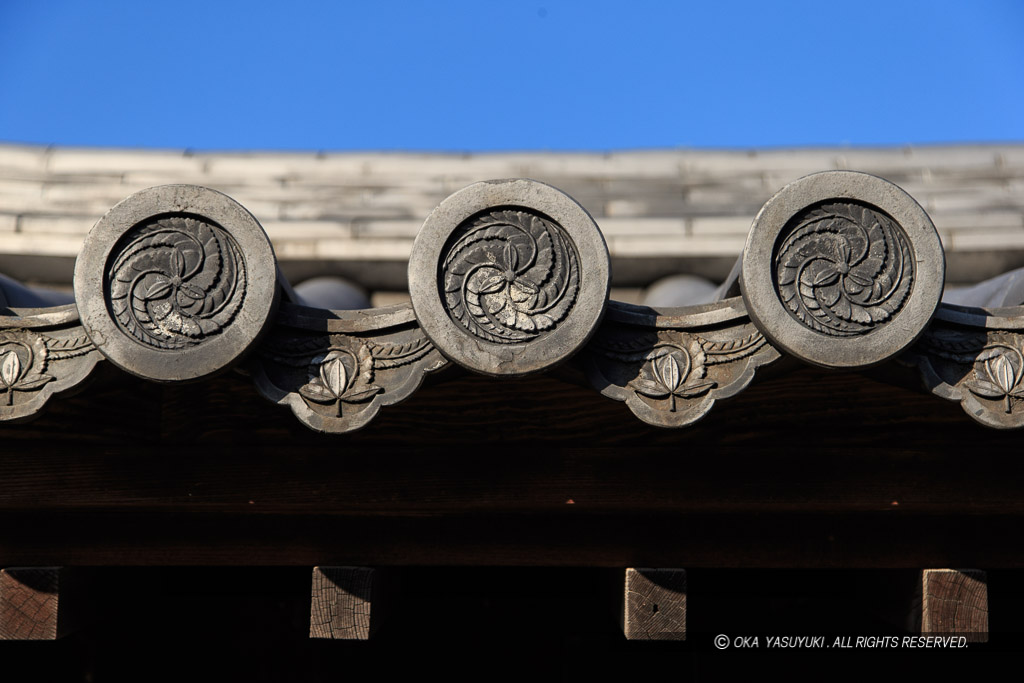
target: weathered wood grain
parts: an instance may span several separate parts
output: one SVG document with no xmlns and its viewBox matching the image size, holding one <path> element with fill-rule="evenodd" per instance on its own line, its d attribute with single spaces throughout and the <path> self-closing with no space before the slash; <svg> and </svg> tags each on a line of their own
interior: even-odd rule
<svg viewBox="0 0 1024 683">
<path fill-rule="evenodd" d="M 452 373 L 431 380 L 405 404 L 389 407 L 362 432 L 327 437 L 307 430 L 287 411 L 260 399 L 247 379 L 233 373 L 192 385 L 162 386 L 108 373 L 76 397 L 53 403 L 50 412 L 33 423 L 0 426 L 6 443 L 0 459 L 0 554 L 6 562 L 36 566 L 79 564 L 272 564 L 344 566 L 447 564 L 735 567 L 823 567 L 1022 566 L 1024 560 L 1024 461 L 1017 457 L 1019 434 L 984 429 L 965 416 L 957 405 L 864 375 L 774 366 L 738 397 L 719 403 L 700 424 L 680 430 L 649 428 L 624 407 L 577 384 L 572 366 L 551 375 L 510 382 Z M 896 382 L 900 368 L 888 369 L 878 375 Z"/>
<path fill-rule="evenodd" d="M 314 567 L 312 575 L 310 626 L 309 634 L 310 638 L 342 640 L 368 640 L 377 629 L 381 620 L 379 601 L 381 577 L 373 568 L 359 567 Z"/>
<path fill-rule="evenodd" d="M 454 447 L 476 444 L 489 453 L 494 449 L 519 450 L 531 445 L 578 448 L 619 446 L 673 448 L 685 445 L 689 454 L 723 446 L 764 449 L 776 452 L 839 450 L 850 453 L 873 447 L 910 446 L 943 451 L 980 445 L 979 450 L 1014 444 L 1014 433 L 1001 433 L 975 425 L 957 405 L 908 388 L 920 385 L 915 372 L 892 365 L 868 375 L 830 372 L 813 368 L 778 364 L 759 373 L 754 384 L 734 398 L 718 402 L 702 422 L 684 429 L 655 428 L 641 422 L 622 404 L 605 398 L 584 384 L 582 376 L 571 364 L 555 373 L 527 379 L 505 380 L 462 374 L 455 367 L 433 376 L 407 402 L 386 408 L 363 431 L 326 437 L 302 426 L 288 411 L 261 398 L 247 378 L 231 373 L 196 384 L 157 385 L 124 375 L 105 376 L 77 397 L 55 402 L 39 420 L 21 425 L 2 425 L 7 443 L 45 438 L 47 451 L 84 441 L 105 446 L 143 448 L 162 441 L 183 455 L 200 449 L 277 446 L 304 453 L 353 452 L 393 448 Z"/>
<path fill-rule="evenodd" d="M 58 567 L 13 567 L 0 570 L 0 640 L 54 640 L 64 634 L 60 617 L 60 587 L 62 570 Z"/>
<path fill-rule="evenodd" d="M 681 641 L 686 639 L 687 624 L 686 598 L 687 594 L 686 571 L 682 569 L 627 568 L 624 573 L 623 598 L 621 610 L 621 627 L 627 640 L 664 640 Z"/>
<path fill-rule="evenodd" d="M 969 642 L 988 642 L 989 626 L 989 610 L 986 572 L 972 569 L 924 569 L 921 575 L 921 632 L 925 634 L 964 635 Z"/>
<path fill-rule="evenodd" d="M 484 511 L 427 515 L 262 515 L 256 510 L 243 514 L 194 510 L 135 513 L 125 510 L 95 510 L 78 513 L 3 513 L 5 532 L 0 539 L 0 555 L 17 564 L 95 564 L 129 566 L 164 565 L 364 566 L 368 565 L 622 567 L 631 564 L 650 566 L 797 568 L 887 568 L 979 564 L 992 568 L 1021 567 L 1024 527 L 1016 516 L 792 515 L 577 514 L 570 509 L 558 514 L 491 514 Z"/>
</svg>

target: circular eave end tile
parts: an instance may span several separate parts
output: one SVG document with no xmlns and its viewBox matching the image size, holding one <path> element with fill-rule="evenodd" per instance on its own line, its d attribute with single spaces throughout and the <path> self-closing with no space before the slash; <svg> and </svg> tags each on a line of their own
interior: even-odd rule
<svg viewBox="0 0 1024 683">
<path fill-rule="evenodd" d="M 167 185 L 139 191 L 113 207 L 92 229 L 75 264 L 74 289 L 82 324 L 99 350 L 115 365 L 132 374 L 155 381 L 189 381 L 212 375 L 234 364 L 266 329 L 278 302 L 275 254 L 260 224 L 245 208 L 224 194 L 197 185 Z"/>
<path fill-rule="evenodd" d="M 495 376 L 523 376 L 543 371 L 571 357 L 591 338 L 603 316 L 609 293 L 610 271 L 607 247 L 599 229 L 587 211 L 569 196 L 546 184 L 525 178 L 480 182 L 460 190 L 443 201 L 427 218 L 413 245 L 409 268 L 410 294 L 416 317 L 424 332 L 445 357 L 475 372 Z"/>
<path fill-rule="evenodd" d="M 920 336 L 937 308 L 944 285 L 945 260 L 941 242 L 928 215 L 913 198 L 896 185 L 872 175 L 846 171 L 833 171 L 806 176 L 784 187 L 764 205 L 754 222 L 743 253 L 740 284 L 747 310 L 762 333 L 777 347 L 811 364 L 829 368 L 860 368 L 878 364 L 900 353 Z"/>
</svg>

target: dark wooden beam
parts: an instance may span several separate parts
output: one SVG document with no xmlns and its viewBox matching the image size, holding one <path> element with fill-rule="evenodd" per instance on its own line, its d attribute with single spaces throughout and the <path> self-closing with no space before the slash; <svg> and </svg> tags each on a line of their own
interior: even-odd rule
<svg viewBox="0 0 1024 683">
<path fill-rule="evenodd" d="M 571 374 L 512 381 L 458 375 L 425 386 L 402 405 L 386 408 L 365 430 L 327 437 L 304 428 L 289 412 L 258 397 L 248 379 L 229 374 L 191 385 L 162 386 L 98 370 L 93 384 L 30 424 L 3 424 L 4 452 L 0 462 L 0 556 L 8 563 L 28 566 L 189 564 L 331 566 L 429 565 L 879 568 L 982 566 L 990 569 L 1024 566 L 1024 460 L 1004 457 L 1019 447 L 1020 434 L 986 429 L 971 422 L 957 405 L 858 375 L 801 368 L 782 374 L 760 373 L 751 388 L 719 405 L 699 424 L 683 429 L 656 429 L 637 420 L 626 407 L 570 382 Z"/>
<path fill-rule="evenodd" d="M 369 515 L 259 515 L 258 505 L 251 508 L 245 513 L 207 511 L 200 506 L 179 511 L 86 510 L 78 512 L 3 512 L 0 516 L 5 531 L 0 538 L 0 556 L 18 565 L 95 564 L 126 566 L 154 565 L 403 566 L 562 566 L 621 567 L 631 564 L 712 568 L 906 568 L 977 563 L 990 568 L 1021 567 L 1024 529 L 1020 516 L 953 516 L 749 514 L 706 515 L 575 513 L 570 505 L 561 513 L 510 514 L 481 511 Z"/>
<path fill-rule="evenodd" d="M 686 571 L 682 569 L 627 568 L 625 572 L 620 619 L 623 632 L 627 640 L 666 640 L 681 641 L 686 639 L 687 594 Z"/>
<path fill-rule="evenodd" d="M 921 634 L 964 635 L 969 642 L 988 642 L 989 623 L 988 606 L 987 575 L 984 571 L 972 569 L 924 569 L 921 575 Z"/>
<path fill-rule="evenodd" d="M 309 638 L 344 640 L 367 640 L 377 631 L 384 616 L 384 607 L 382 599 L 382 573 L 372 568 L 360 567 L 314 567 L 312 575 L 310 625 Z"/>
<path fill-rule="evenodd" d="M 621 446 L 671 449 L 676 455 L 681 444 L 693 453 L 723 447 L 754 449 L 770 457 L 802 450 L 840 450 L 850 453 L 910 444 L 922 452 L 965 450 L 984 452 L 1012 446 L 1018 440 L 1014 433 L 980 428 L 957 405 L 913 389 L 921 384 L 915 370 L 890 364 L 864 374 L 831 372 L 784 361 L 759 371 L 753 385 L 733 398 L 720 401 L 700 423 L 681 429 L 654 428 L 637 419 L 624 404 L 605 398 L 587 385 L 572 363 L 540 377 L 506 381 L 461 373 L 456 367 L 428 377 L 425 385 L 400 405 L 387 407 L 365 428 L 357 432 L 326 437 L 303 426 L 289 410 L 261 398 L 248 378 L 230 373 L 194 384 L 160 385 L 133 378 L 108 366 L 98 367 L 92 384 L 79 395 L 54 402 L 43 415 L 30 423 L 0 425 L 6 444 L 30 441 L 34 451 L 65 451 L 69 445 L 93 444 L 116 448 L 137 439 L 178 444 L 178 452 L 237 447 L 287 448 L 303 454 L 341 447 L 350 450 L 460 447 L 469 442 L 485 443 L 489 451 L 504 445 L 510 450 L 540 443 L 550 447 L 579 448 Z M 815 444 L 814 449 L 794 449 L 793 435 L 800 435 L 800 444 Z"/>
</svg>

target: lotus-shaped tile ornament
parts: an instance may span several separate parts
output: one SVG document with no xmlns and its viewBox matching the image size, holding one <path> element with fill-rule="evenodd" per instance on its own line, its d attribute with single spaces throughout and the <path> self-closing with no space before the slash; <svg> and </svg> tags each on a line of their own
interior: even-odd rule
<svg viewBox="0 0 1024 683">
<path fill-rule="evenodd" d="M 55 378 L 45 372 L 48 351 L 45 343 L 39 336 L 24 330 L 5 330 L 0 336 L 0 392 L 3 396 L 3 405 L 9 406 L 13 405 L 14 391 L 35 391 Z"/>
<path fill-rule="evenodd" d="M 1024 399 L 1024 388 L 1019 387 L 1024 373 L 1024 358 L 1019 350 L 1011 346 L 1001 343 L 986 346 L 975 360 L 974 377 L 963 384 L 975 395 L 985 398 L 1004 401 L 1004 411 L 1011 414 L 1013 407 L 1013 399 Z"/>
<path fill-rule="evenodd" d="M 365 344 L 358 343 L 353 347 L 332 347 L 324 357 L 314 360 L 310 367 L 310 381 L 298 389 L 299 393 L 307 400 L 322 404 L 334 404 L 335 416 L 342 417 L 342 403 L 361 403 L 369 400 L 378 393 L 384 391 L 382 387 L 371 384 L 373 377 L 373 361 L 371 353 Z"/>
<path fill-rule="evenodd" d="M 648 355 L 645 369 L 650 378 L 642 377 L 635 380 L 631 383 L 636 393 L 653 399 L 669 399 L 669 412 L 676 412 L 676 398 L 694 398 L 704 394 L 717 385 L 715 381 L 701 381 L 705 373 L 703 353 L 698 343 L 691 348 L 695 353 L 697 362 L 685 348 L 671 343 L 658 344 Z"/>
</svg>

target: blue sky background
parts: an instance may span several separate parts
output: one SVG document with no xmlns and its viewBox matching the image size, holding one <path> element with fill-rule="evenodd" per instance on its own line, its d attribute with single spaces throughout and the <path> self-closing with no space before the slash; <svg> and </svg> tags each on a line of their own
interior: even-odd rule
<svg viewBox="0 0 1024 683">
<path fill-rule="evenodd" d="M 92 1 L 0 0 L 0 141 L 78 145 L 177 147 L 200 149 L 393 149 L 464 150 L 857 145 L 1024 140 L 1024 3 L 1015 0 L 803 2 L 619 2 L 551 0 L 528 2 L 285 2 L 97 0 Z"/>
</svg>

